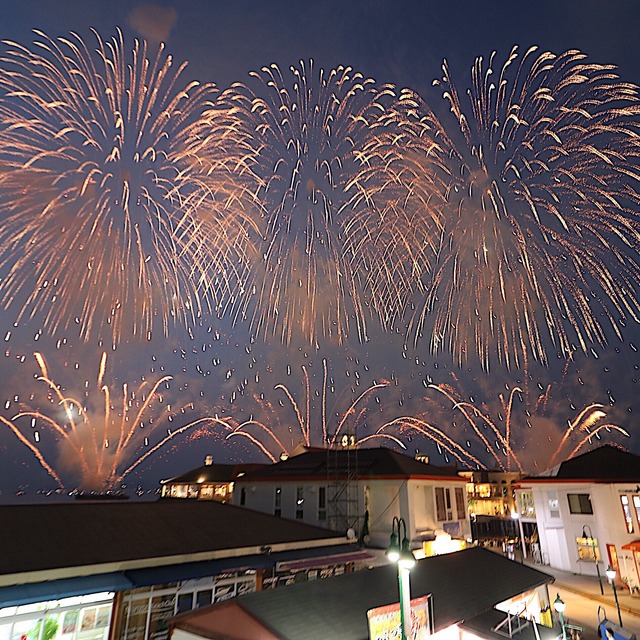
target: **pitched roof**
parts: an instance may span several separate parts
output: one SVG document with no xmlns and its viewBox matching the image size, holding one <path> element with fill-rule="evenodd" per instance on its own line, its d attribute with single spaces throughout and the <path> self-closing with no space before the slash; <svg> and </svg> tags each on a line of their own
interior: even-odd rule
<svg viewBox="0 0 640 640">
<path fill-rule="evenodd" d="M 235 600 L 238 605 L 281 638 L 304 638 L 308 640 L 325 640 L 336 638 L 343 640 L 363 640 L 369 637 L 366 611 L 370 609 L 398 602 L 398 574 L 393 564 L 343 575 L 240 596 Z M 496 553 L 477 547 L 450 554 L 427 558 L 418 562 L 410 574 L 411 598 L 432 594 L 434 628 L 436 632 L 464 619 L 469 619 L 490 609 L 506 599 L 553 581 L 553 577 L 525 565 L 511 561 Z M 217 605 L 175 618 L 175 626 L 188 625 L 192 633 L 201 627 L 209 638 Z"/>
<path fill-rule="evenodd" d="M 377 477 L 384 478 L 441 478 L 445 477 L 449 480 L 467 482 L 459 476 L 455 467 L 445 467 L 428 464 L 386 448 L 359 448 L 357 449 L 313 449 L 246 474 L 240 481 L 257 479 L 284 480 L 323 478 L 330 476 L 350 476 L 369 479 Z"/>
<path fill-rule="evenodd" d="M 610 483 L 621 482 L 640 482 L 640 457 L 617 447 L 607 444 L 567 460 L 539 475 L 525 478 L 526 481 L 550 481 L 547 479 L 560 480 L 578 480 L 606 482 Z"/>
<path fill-rule="evenodd" d="M 121 569 L 133 566 L 155 566 L 170 562 L 183 562 L 242 554 L 265 546 L 285 548 L 322 546 L 346 540 L 334 532 L 325 529 L 214 501 L 198 501 L 179 499 L 161 499 L 154 502 L 83 502 L 0 506 L 0 548 L 11 549 L 11 553 L 0 553 L 0 583 L 3 575 L 115 564 Z"/>
<path fill-rule="evenodd" d="M 259 469 L 269 465 L 259 464 L 206 464 L 186 472 L 175 477 L 163 480 L 161 484 L 178 483 L 190 484 L 195 483 L 200 483 L 231 482 L 236 480 L 238 476 L 254 470 Z"/>
</svg>

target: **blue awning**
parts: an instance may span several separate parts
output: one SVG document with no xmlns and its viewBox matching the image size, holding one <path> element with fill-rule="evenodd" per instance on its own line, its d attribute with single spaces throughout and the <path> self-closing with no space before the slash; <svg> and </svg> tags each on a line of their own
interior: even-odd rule
<svg viewBox="0 0 640 640">
<path fill-rule="evenodd" d="M 127 590 L 133 588 L 134 584 L 123 573 L 108 573 L 95 575 L 10 586 L 0 588 L 0 607 L 15 606 L 90 594 L 95 593 Z"/>
<path fill-rule="evenodd" d="M 343 554 L 353 553 L 358 548 L 351 544 L 342 544 L 333 546 L 273 553 L 267 552 L 259 554 L 199 562 L 186 563 L 175 565 L 162 566 L 126 571 L 124 575 L 137 587 L 164 584 L 181 580 L 195 579 L 219 574 L 230 571 L 272 568 L 284 562 L 307 560 L 319 557 L 336 556 Z"/>
<path fill-rule="evenodd" d="M 271 568 L 281 563 L 352 553 L 358 550 L 354 544 L 342 544 L 332 546 L 272 553 L 265 549 L 265 553 L 198 562 L 193 562 L 87 576 L 4 587 L 0 588 L 0 607 L 13 606 L 102 592 L 130 590 L 134 588 L 168 583 L 211 576 L 230 571 Z"/>
</svg>

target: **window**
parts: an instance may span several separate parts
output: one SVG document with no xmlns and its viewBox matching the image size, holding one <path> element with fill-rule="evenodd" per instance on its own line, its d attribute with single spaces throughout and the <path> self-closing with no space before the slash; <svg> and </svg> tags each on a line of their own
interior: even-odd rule
<svg viewBox="0 0 640 640">
<path fill-rule="evenodd" d="M 455 494 L 457 513 L 457 519 L 462 520 L 466 518 L 467 506 L 465 498 L 463 489 L 460 487 L 455 487 Z"/>
<path fill-rule="evenodd" d="M 636 518 L 640 525 L 640 495 L 633 495 L 632 499 L 634 508 L 636 513 Z"/>
<path fill-rule="evenodd" d="M 303 519 L 304 515 L 304 487 L 296 487 L 296 502 L 295 519 Z"/>
<path fill-rule="evenodd" d="M 63 618 L 62 631 L 63 634 L 75 634 L 76 629 L 77 627 L 79 611 L 77 610 L 72 610 L 65 613 Z"/>
<path fill-rule="evenodd" d="M 326 487 L 319 487 L 318 492 L 318 520 L 322 521 L 326 520 Z"/>
<path fill-rule="evenodd" d="M 193 592 L 182 594 L 178 594 L 177 599 L 177 613 L 182 613 L 187 611 L 191 611 L 193 607 Z"/>
<path fill-rule="evenodd" d="M 207 606 L 212 603 L 212 592 L 211 588 L 206 590 L 196 592 L 196 608 Z"/>
<path fill-rule="evenodd" d="M 549 514 L 551 518 L 560 518 L 559 501 L 556 492 L 548 492 L 548 496 Z"/>
<path fill-rule="evenodd" d="M 593 514 L 593 510 L 589 494 L 568 494 L 567 496 L 569 505 L 570 513 L 573 514 Z"/>
<path fill-rule="evenodd" d="M 621 495 L 620 499 L 625 520 L 626 529 L 628 533 L 634 533 L 634 527 L 633 520 L 630 507 L 629 498 L 627 495 Z"/>
<path fill-rule="evenodd" d="M 282 514 L 281 509 L 281 505 L 282 491 L 281 487 L 275 487 L 274 506 L 274 515 L 280 518 Z"/>
<path fill-rule="evenodd" d="M 450 521 L 454 519 L 451 511 L 451 496 L 449 488 L 435 487 L 436 513 L 436 519 L 439 521 Z"/>
<path fill-rule="evenodd" d="M 520 514 L 522 517 L 533 518 L 536 516 L 534 499 L 531 491 L 524 491 L 518 492 L 519 498 L 520 510 Z"/>
</svg>

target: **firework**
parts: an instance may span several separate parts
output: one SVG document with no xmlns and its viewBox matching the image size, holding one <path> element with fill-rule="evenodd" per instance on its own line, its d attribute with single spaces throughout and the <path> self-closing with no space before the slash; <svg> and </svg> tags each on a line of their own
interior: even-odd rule
<svg viewBox="0 0 640 640">
<path fill-rule="evenodd" d="M 0 422 L 9 428 L 20 441 L 31 450 L 41 465 L 60 487 L 64 488 L 62 469 L 68 470 L 73 477 L 79 476 L 79 488 L 95 490 L 113 490 L 136 468 L 149 457 L 164 447 L 177 436 L 203 423 L 216 424 L 214 418 L 201 418 L 174 429 L 167 427 L 181 414 L 185 414 L 186 406 L 172 411 L 171 404 L 164 404 L 162 390 L 167 390 L 171 376 L 163 376 L 153 383 L 144 382 L 135 389 L 130 391 L 128 383 L 123 384 L 121 404 L 116 406 L 109 386 L 103 382 L 107 361 L 106 354 L 102 354 L 95 392 L 86 392 L 83 401 L 65 394 L 49 376 L 45 359 L 37 352 L 35 356 L 42 374 L 36 378 L 48 387 L 48 401 L 55 409 L 49 410 L 25 408 L 9 419 L 0 416 Z M 42 431 L 52 433 L 57 444 L 58 461 L 54 464 L 41 448 Z M 154 445 L 150 439 L 158 435 L 162 424 L 167 431 Z M 99 394 L 100 400 L 91 397 L 92 393 Z"/>
<path fill-rule="evenodd" d="M 116 343 L 123 333 L 149 339 L 158 322 L 165 333 L 172 321 L 190 322 L 203 306 L 199 291 L 210 293 L 221 288 L 220 281 L 235 289 L 235 274 L 225 275 L 228 265 L 237 262 L 228 255 L 243 234 L 216 223 L 216 215 L 234 208 L 241 195 L 229 166 L 237 167 L 238 160 L 229 153 L 215 168 L 212 156 L 204 167 L 196 156 L 193 126 L 217 94 L 213 86 L 181 82 L 186 64 L 176 67 L 161 45 L 153 57 L 144 42 L 135 41 L 129 60 L 121 32 L 117 36 L 104 42 L 96 33 L 97 47 L 92 51 L 77 34 L 54 40 L 41 33 L 32 50 L 8 41 L 0 62 L 0 199 L 5 215 L 0 236 L 3 304 L 19 308 L 18 319 L 42 314 L 45 327 L 52 333 L 76 324 L 85 340 L 104 331 Z M 229 129 L 209 132 L 219 139 L 219 149 L 229 152 Z"/>
<path fill-rule="evenodd" d="M 302 365 L 304 391 L 303 404 L 298 401 L 290 389 L 282 384 L 277 384 L 274 389 L 283 393 L 295 415 L 295 428 L 281 426 L 277 407 L 268 399 L 260 398 L 260 406 L 265 417 L 262 421 L 251 418 L 240 423 L 230 418 L 223 423 L 228 431 L 227 439 L 241 437 L 246 438 L 261 450 L 273 463 L 282 455 L 289 455 L 299 446 L 309 447 L 316 446 L 329 448 L 359 446 L 371 440 L 389 440 L 401 447 L 407 448 L 395 435 L 381 433 L 358 437 L 358 426 L 363 426 L 367 415 L 367 401 L 373 393 L 388 386 L 388 382 L 373 383 L 358 395 L 344 413 L 335 413 L 338 419 L 334 429 L 330 428 L 327 412 L 327 392 L 329 380 L 326 360 L 323 360 L 323 376 L 321 398 L 320 419 L 319 423 L 312 421 L 311 387 L 307 367 Z"/>
<path fill-rule="evenodd" d="M 254 298 L 250 319 L 254 333 L 276 337 L 286 344 L 300 336 L 313 345 L 325 338 L 342 342 L 354 327 L 360 342 L 368 340 L 367 323 L 372 314 L 386 327 L 398 316 L 409 288 L 412 267 L 407 245 L 425 246 L 412 240 L 418 232 L 403 204 L 407 198 L 407 187 L 402 178 L 402 145 L 405 135 L 400 125 L 397 96 L 390 86 L 377 87 L 374 81 L 346 67 L 316 72 L 312 63 L 291 67 L 288 79 L 275 64 L 253 74 L 250 85 L 235 84 L 218 101 L 242 123 L 238 135 L 254 146 L 248 164 L 255 194 L 261 205 L 261 219 L 257 221 L 260 262 L 254 267 L 255 281 L 247 295 Z"/>
<path fill-rule="evenodd" d="M 429 312 L 433 314 L 432 351 L 449 350 L 460 364 L 476 354 L 487 370 L 493 357 L 508 367 L 526 367 L 529 357 L 546 364 L 550 345 L 565 357 L 575 350 L 606 343 L 608 334 L 619 336 L 627 319 L 639 320 L 638 299 L 640 237 L 636 210 L 638 202 L 639 106 L 637 86 L 620 81 L 612 66 L 591 63 L 577 50 L 558 55 L 531 48 L 521 57 L 515 47 L 501 69 L 494 58 L 475 60 L 467 103 L 461 98 L 445 61 L 442 79 L 433 83 L 441 87 L 457 126 L 439 138 L 450 166 L 425 162 L 426 190 L 435 189 L 433 173 L 445 184 L 449 211 L 444 211 L 442 243 L 432 277 L 425 282 L 428 295 L 411 322 L 416 336 L 424 330 Z M 416 107 L 416 120 L 434 122 L 430 109 Z"/>
<path fill-rule="evenodd" d="M 606 433 L 629 437 L 628 433 L 619 426 L 606 422 L 607 415 L 602 404 L 594 403 L 585 406 L 573 419 L 567 420 L 564 429 L 558 432 L 557 423 L 547 418 L 551 391 L 550 384 L 538 397 L 531 407 L 527 400 L 528 395 L 518 386 L 512 387 L 507 395 L 499 394 L 499 410 L 493 414 L 485 405 L 479 407 L 471 400 L 464 400 L 452 386 L 447 384 L 429 384 L 428 388 L 447 398 L 453 411 L 462 416 L 494 467 L 507 472 L 516 469 L 521 472 L 527 471 L 526 466 L 531 465 L 541 470 L 547 469 L 561 461 L 571 458 Z M 413 434 L 425 437 L 469 468 L 486 468 L 486 464 L 470 452 L 472 444 L 468 439 L 464 446 L 451 436 L 450 431 L 437 427 L 421 417 L 404 416 L 396 419 L 382 426 L 378 433 L 392 432 L 401 435 Z M 514 418 L 514 405 L 516 401 L 524 406 L 524 417 L 517 422 Z M 532 436 L 523 442 L 527 429 L 534 429 Z M 544 422 L 549 422 L 548 429 L 544 428 Z"/>
</svg>

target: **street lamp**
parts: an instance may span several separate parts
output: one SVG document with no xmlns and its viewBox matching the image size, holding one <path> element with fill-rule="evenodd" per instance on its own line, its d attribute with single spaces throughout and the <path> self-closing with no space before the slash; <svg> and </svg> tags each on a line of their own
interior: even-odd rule
<svg viewBox="0 0 640 640">
<path fill-rule="evenodd" d="M 607 578 L 608 578 L 613 589 L 614 596 L 617 609 L 618 616 L 619 622 L 620 627 L 624 627 L 623 626 L 617 593 L 617 590 L 615 585 L 616 571 L 609 565 L 606 571 Z"/>
<path fill-rule="evenodd" d="M 582 532 L 582 538 L 589 539 L 592 548 L 593 556 L 596 568 L 599 584 L 601 595 L 604 595 L 604 590 L 597 557 L 595 544 L 595 540 L 592 533 L 591 527 L 588 525 L 584 525 Z M 587 535 L 587 528 L 589 532 L 589 535 Z"/>
<path fill-rule="evenodd" d="M 415 565 L 416 560 L 410 548 L 406 533 L 406 524 L 403 518 L 394 517 L 392 524 L 392 533 L 390 539 L 390 543 L 386 553 L 389 560 L 397 564 L 398 568 L 401 632 L 401 636 L 402 640 L 407 640 L 406 625 L 411 626 L 410 601 L 410 591 L 409 572 Z"/>
<path fill-rule="evenodd" d="M 566 605 L 558 593 L 556 598 L 553 603 L 554 608 L 559 615 L 562 629 L 562 634 L 563 640 L 567 640 L 565 620 L 564 619 L 564 612 Z"/>
</svg>

